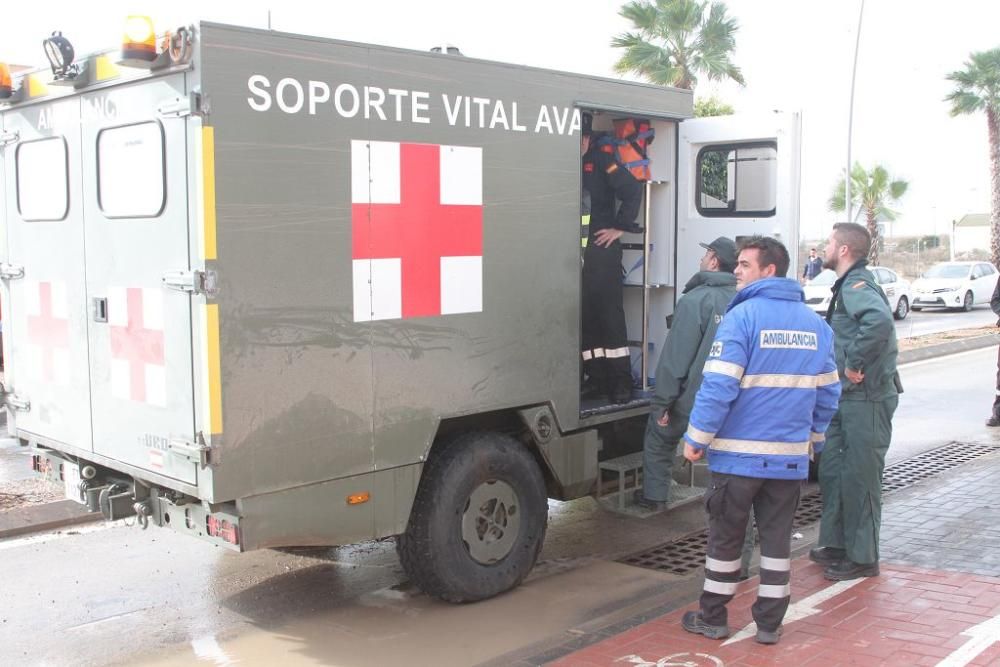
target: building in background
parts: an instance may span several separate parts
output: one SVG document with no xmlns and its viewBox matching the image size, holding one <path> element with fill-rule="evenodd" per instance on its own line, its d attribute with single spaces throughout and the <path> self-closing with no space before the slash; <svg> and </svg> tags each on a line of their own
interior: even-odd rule
<svg viewBox="0 0 1000 667">
<path fill-rule="evenodd" d="M 990 222 L 988 213 L 969 213 L 954 223 L 954 231 L 953 240 L 956 257 L 966 253 L 971 253 L 977 250 L 989 252 L 990 246 Z"/>
</svg>

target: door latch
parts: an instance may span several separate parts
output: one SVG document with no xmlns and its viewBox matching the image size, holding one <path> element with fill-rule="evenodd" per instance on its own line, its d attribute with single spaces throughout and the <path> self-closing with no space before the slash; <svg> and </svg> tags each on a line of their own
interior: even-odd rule
<svg viewBox="0 0 1000 667">
<path fill-rule="evenodd" d="M 23 412 L 29 412 L 31 405 L 30 400 L 18 396 L 12 393 L 3 393 L 2 403 L 14 411 Z"/>
<path fill-rule="evenodd" d="M 157 109 L 158 113 L 161 117 L 172 118 L 181 118 L 193 115 L 203 117 L 207 116 L 209 112 L 207 99 L 200 92 L 192 92 L 187 96 L 182 98 L 178 98 L 162 104 Z"/>
<path fill-rule="evenodd" d="M 15 131 L 7 131 L 0 133 L 0 147 L 5 147 L 9 145 L 17 143 L 20 139 L 19 131 L 13 130 Z"/>
<path fill-rule="evenodd" d="M 162 284 L 166 288 L 191 294 L 198 294 L 211 295 L 215 294 L 217 288 L 216 273 L 211 271 L 180 270 L 165 273 L 162 277 Z"/>
<path fill-rule="evenodd" d="M 210 463 L 210 456 L 211 448 L 204 444 L 199 444 L 177 439 L 171 439 L 169 445 L 169 451 L 189 460 L 203 468 L 207 467 Z"/>
<path fill-rule="evenodd" d="M 19 279 L 24 277 L 24 267 L 7 263 L 0 263 L 0 279 L 5 280 L 10 280 Z"/>
</svg>

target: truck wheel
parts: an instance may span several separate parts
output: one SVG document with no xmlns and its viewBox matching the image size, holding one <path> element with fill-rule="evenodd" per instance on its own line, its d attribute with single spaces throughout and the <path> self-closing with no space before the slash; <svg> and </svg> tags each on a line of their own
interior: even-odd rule
<svg viewBox="0 0 1000 667">
<path fill-rule="evenodd" d="M 543 542 L 547 524 L 547 497 L 544 479 L 536 462 L 528 450 L 513 438 L 498 433 L 480 432 L 461 436 L 433 455 L 425 466 L 405 533 L 397 537 L 397 551 L 406 574 L 423 592 L 450 602 L 470 602 L 489 598 L 517 586 L 533 567 Z"/>
</svg>

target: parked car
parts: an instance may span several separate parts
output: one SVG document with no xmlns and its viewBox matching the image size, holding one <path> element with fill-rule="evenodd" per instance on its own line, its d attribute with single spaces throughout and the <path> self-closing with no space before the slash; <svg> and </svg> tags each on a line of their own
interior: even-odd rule
<svg viewBox="0 0 1000 667">
<path fill-rule="evenodd" d="M 901 320 L 905 318 L 911 309 L 911 287 L 909 281 L 900 278 L 896 272 L 890 269 L 882 267 L 869 267 L 879 286 L 887 297 L 895 319 Z M 827 268 L 804 286 L 805 298 L 805 303 L 816 312 L 824 316 L 829 308 L 833 285 L 837 278 L 836 273 Z"/>
<path fill-rule="evenodd" d="M 927 307 L 940 307 L 970 311 L 976 304 L 989 303 L 1000 275 L 995 267 L 988 262 L 974 261 L 954 261 L 935 264 L 913 283 L 913 293 L 912 310 L 919 311 Z"/>
</svg>

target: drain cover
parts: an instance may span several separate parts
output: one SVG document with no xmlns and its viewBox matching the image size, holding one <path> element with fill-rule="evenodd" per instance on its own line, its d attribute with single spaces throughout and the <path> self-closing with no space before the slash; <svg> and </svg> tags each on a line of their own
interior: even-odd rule
<svg viewBox="0 0 1000 667">
<path fill-rule="evenodd" d="M 1000 451 L 997 446 L 953 442 L 904 461 L 900 461 L 886 467 L 883 476 L 883 495 L 889 494 L 983 456 Z M 674 541 L 622 558 L 617 562 L 682 575 L 701 569 L 704 563 L 708 531 L 704 529 Z M 813 491 L 801 497 L 794 521 L 795 530 L 806 527 L 820 520 L 822 511 L 822 499 L 819 491 Z"/>
</svg>

